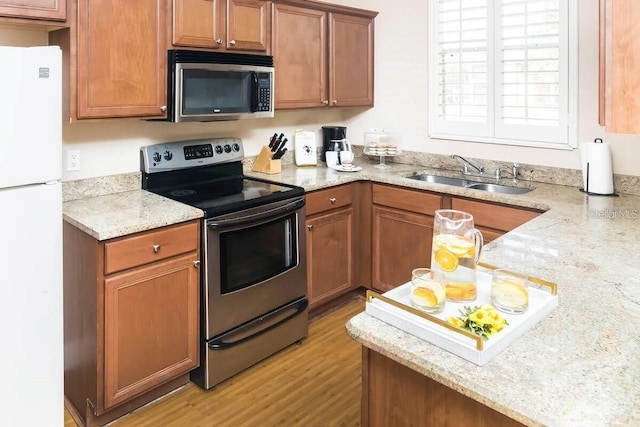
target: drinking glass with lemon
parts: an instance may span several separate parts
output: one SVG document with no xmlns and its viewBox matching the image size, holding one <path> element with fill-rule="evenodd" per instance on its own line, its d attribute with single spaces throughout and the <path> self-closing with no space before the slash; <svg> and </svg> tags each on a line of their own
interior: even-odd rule
<svg viewBox="0 0 640 427">
<path fill-rule="evenodd" d="M 446 298 L 445 295 L 445 286 L 443 274 L 428 268 L 417 268 L 412 271 L 411 290 L 410 300 L 413 306 L 423 311 L 430 313 L 438 313 L 443 310 Z"/>
<path fill-rule="evenodd" d="M 455 302 L 466 302 L 475 300 L 477 295 L 476 276 L 476 267 L 483 244 L 483 238 L 481 232 L 474 228 L 473 215 L 462 211 L 447 209 L 435 211 L 434 230 L 432 245 L 432 251 L 431 268 L 444 274 L 446 299 Z"/>
<path fill-rule="evenodd" d="M 499 310 L 507 313 L 516 314 L 520 314 L 525 312 L 528 307 L 528 301 L 529 301 L 527 288 L 528 280 L 525 275 L 503 269 L 497 269 L 493 271 L 492 276 L 491 303 Z"/>
</svg>

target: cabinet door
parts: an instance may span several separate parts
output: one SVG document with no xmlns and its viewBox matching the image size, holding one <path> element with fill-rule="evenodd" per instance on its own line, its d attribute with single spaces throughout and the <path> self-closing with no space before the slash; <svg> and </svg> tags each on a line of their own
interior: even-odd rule
<svg viewBox="0 0 640 427">
<path fill-rule="evenodd" d="M 271 21 L 270 17 L 271 5 L 271 1 L 257 0 L 227 0 L 227 35 L 226 46 L 227 50 L 250 51 L 263 54 L 269 54 L 271 50 Z"/>
<path fill-rule="evenodd" d="M 640 28 L 637 24 L 640 19 L 640 3 L 636 0 L 600 0 L 600 118 L 600 124 L 606 126 L 607 131 L 612 132 L 634 134 L 640 133 L 640 124 L 637 119 L 640 112 Z"/>
<path fill-rule="evenodd" d="M 37 19 L 63 21 L 66 19 L 66 0 L 0 0 L 0 16 L 4 16 L 20 18 Z"/>
<path fill-rule="evenodd" d="M 327 43 L 326 12 L 275 3 L 273 9 L 273 32 L 272 43 L 275 68 L 275 108 L 279 109 L 313 107 L 319 107 L 328 105 L 327 90 L 327 65 L 326 61 Z"/>
<path fill-rule="evenodd" d="M 78 4 L 77 93 L 77 118 L 138 117 L 164 116 L 162 108 L 166 103 L 166 4 L 165 0 L 79 0 Z"/>
<path fill-rule="evenodd" d="M 307 234 L 306 238 L 307 254 L 308 298 L 311 308 L 329 300 L 350 289 L 353 283 L 353 209 L 348 207 L 307 218 Z"/>
<path fill-rule="evenodd" d="M 373 78 L 374 30 L 373 19 L 334 13 L 329 13 L 330 26 L 329 37 L 330 42 L 329 59 L 329 96 L 331 106 L 373 106 L 373 89 L 374 85 Z"/>
<path fill-rule="evenodd" d="M 226 17 L 225 16 L 225 0 L 173 0 L 173 44 L 177 46 L 202 47 L 205 48 L 221 48 L 226 37 L 225 30 Z"/>
<path fill-rule="evenodd" d="M 148 265 L 144 267 L 108 277 L 105 281 L 104 314 L 105 320 L 104 347 L 105 409 L 114 406 L 189 371 L 199 365 L 199 276 L 196 262 L 197 256 L 196 252 Z"/>
<path fill-rule="evenodd" d="M 411 280 L 411 271 L 416 267 L 430 267 L 433 230 L 433 217 L 374 205 L 372 211 L 372 226 L 373 230 L 372 247 L 373 268 L 372 285 L 374 289 L 385 292 Z"/>
</svg>

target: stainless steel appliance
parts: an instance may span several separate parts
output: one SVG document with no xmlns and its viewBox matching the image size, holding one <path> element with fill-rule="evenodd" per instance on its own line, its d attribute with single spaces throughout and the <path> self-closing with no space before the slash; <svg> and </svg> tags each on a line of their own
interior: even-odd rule
<svg viewBox="0 0 640 427">
<path fill-rule="evenodd" d="M 242 176 L 243 149 L 241 140 L 233 138 L 174 142 L 141 148 L 141 165 L 144 189 L 201 209 L 205 212 L 202 230 L 202 259 L 204 263 L 201 276 L 202 289 L 201 320 L 201 366 L 191 374 L 193 381 L 208 389 L 307 335 L 308 327 L 305 239 L 305 197 L 303 188 Z"/>
<path fill-rule="evenodd" d="M 346 127 L 340 126 L 322 126 L 323 143 L 323 147 L 321 155 L 321 159 L 326 162 L 326 157 L 325 153 L 328 151 L 340 151 L 338 148 L 337 150 L 333 141 L 337 141 L 346 139 Z"/>
<path fill-rule="evenodd" d="M 273 58 L 269 56 L 217 53 L 202 51 L 178 50 L 168 50 L 167 120 L 174 122 L 235 120 L 249 118 L 263 118 L 274 117 L 274 77 Z"/>
</svg>

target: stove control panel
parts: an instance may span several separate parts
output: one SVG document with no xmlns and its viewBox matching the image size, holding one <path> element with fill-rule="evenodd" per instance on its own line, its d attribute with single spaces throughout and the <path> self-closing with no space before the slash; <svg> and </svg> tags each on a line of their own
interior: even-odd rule
<svg viewBox="0 0 640 427">
<path fill-rule="evenodd" d="M 141 171 L 148 173 L 160 172 L 179 169 L 244 160 L 244 151 L 241 138 L 212 138 L 171 142 L 141 147 L 140 155 Z"/>
</svg>

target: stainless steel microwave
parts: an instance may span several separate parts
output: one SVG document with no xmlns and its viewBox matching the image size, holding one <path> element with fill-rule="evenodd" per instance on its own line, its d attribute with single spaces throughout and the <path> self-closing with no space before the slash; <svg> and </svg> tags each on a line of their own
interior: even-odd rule
<svg viewBox="0 0 640 427">
<path fill-rule="evenodd" d="M 273 56 L 219 53 L 185 50 L 168 50 L 168 61 L 167 120 L 173 122 L 234 120 L 250 118 L 266 118 L 274 116 L 274 77 Z"/>
</svg>

